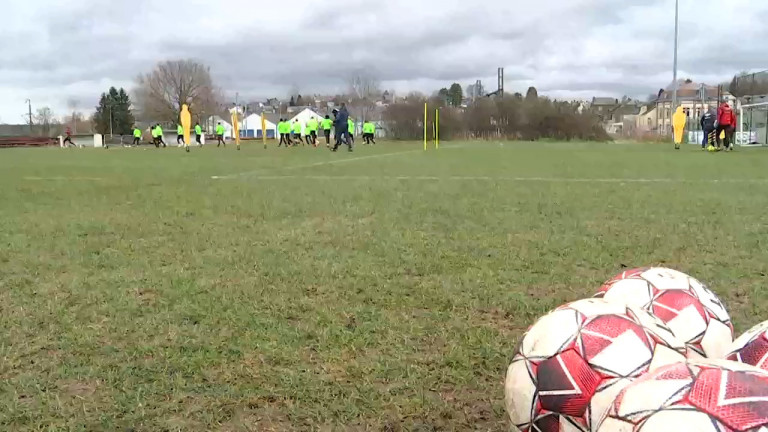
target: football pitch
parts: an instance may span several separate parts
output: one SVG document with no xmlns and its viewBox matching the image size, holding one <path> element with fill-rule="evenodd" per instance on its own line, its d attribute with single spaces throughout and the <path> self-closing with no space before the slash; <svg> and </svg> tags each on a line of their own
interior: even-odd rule
<svg viewBox="0 0 768 432">
<path fill-rule="evenodd" d="M 681 270 L 709 284 L 725 303 L 739 333 L 768 318 L 766 279 L 768 272 L 768 151 L 759 148 L 712 154 L 691 146 L 675 152 L 671 145 L 645 144 L 446 142 L 424 153 L 421 143 L 381 143 L 374 147 L 358 145 L 354 153 L 305 148 L 262 148 L 261 143 L 245 143 L 243 147 L 175 149 L 13 149 L 0 151 L 0 429 L 18 431 L 413 431 L 510 430 L 503 403 L 503 377 L 518 338 L 539 315 L 563 303 L 592 295 L 602 282 L 629 266 L 661 265 Z"/>
</svg>

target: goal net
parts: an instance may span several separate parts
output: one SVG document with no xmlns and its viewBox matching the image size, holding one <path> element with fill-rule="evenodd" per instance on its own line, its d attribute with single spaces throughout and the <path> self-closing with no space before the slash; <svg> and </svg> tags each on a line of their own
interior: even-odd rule
<svg viewBox="0 0 768 432">
<path fill-rule="evenodd" d="M 768 101 L 764 102 L 748 103 L 740 105 L 738 116 L 739 123 L 735 137 L 735 144 L 743 146 L 768 146 Z"/>
<path fill-rule="evenodd" d="M 729 87 L 730 92 L 739 98 L 738 108 L 738 123 L 734 141 L 738 145 L 768 145 L 768 134 L 766 128 L 768 124 L 768 70 L 759 72 L 744 74 L 734 78 Z"/>
</svg>

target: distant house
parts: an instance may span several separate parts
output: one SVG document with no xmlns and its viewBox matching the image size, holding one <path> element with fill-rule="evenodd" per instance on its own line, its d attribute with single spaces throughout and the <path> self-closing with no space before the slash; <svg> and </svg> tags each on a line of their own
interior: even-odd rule
<svg viewBox="0 0 768 432">
<path fill-rule="evenodd" d="M 636 123 L 635 119 L 640 113 L 642 105 L 640 102 L 627 97 L 620 99 L 604 97 L 594 97 L 588 109 L 598 117 L 608 133 L 618 134 L 628 132 L 628 129 L 634 129 Z"/>
<path fill-rule="evenodd" d="M 611 120 L 610 116 L 614 109 L 619 106 L 620 102 L 619 100 L 614 98 L 608 97 L 593 97 L 593 98 L 590 104 L 590 111 L 598 116 L 601 122 L 605 122 Z"/>
<path fill-rule="evenodd" d="M 637 130 L 643 132 L 647 132 L 656 131 L 657 125 L 657 116 L 656 107 L 655 103 L 651 102 L 646 104 L 642 106 L 639 113 L 635 119 L 635 126 Z"/>
</svg>

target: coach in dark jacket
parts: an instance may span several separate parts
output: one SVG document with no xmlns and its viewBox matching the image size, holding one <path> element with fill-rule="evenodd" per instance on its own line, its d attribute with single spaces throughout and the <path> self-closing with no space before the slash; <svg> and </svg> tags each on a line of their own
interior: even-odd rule
<svg viewBox="0 0 768 432">
<path fill-rule="evenodd" d="M 702 143 L 702 148 L 706 148 L 708 143 L 710 143 L 709 135 L 715 132 L 716 126 L 715 124 L 716 120 L 716 114 L 713 109 L 708 109 L 701 117 L 700 124 L 704 135 Z"/>
<path fill-rule="evenodd" d="M 344 138 L 349 150 L 352 151 L 352 147 L 351 140 L 348 134 L 348 124 L 349 114 L 345 104 L 344 103 L 338 111 L 334 110 L 335 120 L 334 119 L 336 141 L 332 151 L 336 151 L 342 143 L 342 136 Z"/>
</svg>

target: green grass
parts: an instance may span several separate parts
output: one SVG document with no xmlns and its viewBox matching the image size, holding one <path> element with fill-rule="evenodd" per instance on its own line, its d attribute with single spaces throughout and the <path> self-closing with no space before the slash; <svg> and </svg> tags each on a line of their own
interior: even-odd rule
<svg viewBox="0 0 768 432">
<path fill-rule="evenodd" d="M 521 143 L 447 143 L 438 151 L 421 152 L 419 143 L 384 143 L 334 155 L 324 149 L 264 149 L 248 143 L 243 150 L 207 148 L 186 154 L 177 149 L 20 149 L 0 152 L 0 429 L 18 431 L 200 431 L 347 430 L 358 431 L 507 430 L 502 384 L 506 365 L 522 332 L 538 316 L 563 302 L 591 295 L 600 283 L 625 267 L 657 264 L 674 267 L 701 278 L 723 297 L 740 331 L 768 317 L 764 287 L 768 265 L 768 232 L 764 225 L 768 203 L 768 153 L 761 149 L 722 154 L 700 153 L 691 146 L 675 153 L 668 145 Z"/>
</svg>

